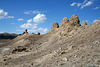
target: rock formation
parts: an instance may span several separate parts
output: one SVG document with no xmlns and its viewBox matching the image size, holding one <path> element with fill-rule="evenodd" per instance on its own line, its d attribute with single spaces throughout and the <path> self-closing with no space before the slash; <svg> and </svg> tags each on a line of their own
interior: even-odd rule
<svg viewBox="0 0 100 67">
<path fill-rule="evenodd" d="M 49 32 L 55 31 L 58 27 L 59 29 L 59 26 L 57 22 L 54 22 L 52 25 L 52 27 L 50 31 Z"/>
<path fill-rule="evenodd" d="M 26 31 L 21 34 L 25 34 L 28 33 L 27 30 L 27 29 L 24 30 Z"/>
<path fill-rule="evenodd" d="M 60 28 L 65 26 L 69 21 L 67 17 L 64 17 L 62 21 L 61 22 Z"/>
<path fill-rule="evenodd" d="M 40 32 L 38 32 L 38 35 L 40 35 Z"/>
<path fill-rule="evenodd" d="M 54 22 L 52 25 L 52 29 L 57 28 L 59 28 L 59 26 L 57 22 Z"/>
<path fill-rule="evenodd" d="M 86 21 L 83 21 L 81 26 L 86 26 L 87 25 Z"/>
<path fill-rule="evenodd" d="M 58 23 L 56 22 L 52 24 L 52 29 L 50 30 L 50 33 L 52 31 L 53 33 L 59 31 L 58 33 L 62 35 L 64 34 L 64 35 L 68 35 L 69 32 L 71 32 L 72 30 L 76 31 L 80 25 L 80 21 L 77 15 L 73 15 L 71 16 L 70 21 L 68 20 L 68 18 L 66 17 L 63 18 L 63 20 L 61 21 L 61 24 L 60 27 L 58 26 Z M 58 28 L 59 27 L 59 28 Z"/>
<path fill-rule="evenodd" d="M 69 21 L 67 17 L 64 17 L 62 21 L 60 22 L 63 23 L 68 23 Z"/>
<path fill-rule="evenodd" d="M 26 50 L 26 48 L 22 46 L 19 46 L 13 50 L 12 53 L 21 52 Z"/>
<path fill-rule="evenodd" d="M 81 27 L 86 25 L 87 25 L 85 21 L 82 24 L 82 26 L 80 26 L 80 23 L 78 17 L 79 16 L 73 15 L 68 23 L 67 22 L 62 20 L 61 24 L 65 23 L 65 26 L 59 28 L 59 26 L 57 22 L 53 23 L 52 26 L 52 31 L 47 33 L 48 34 L 44 34 L 40 36 L 38 35 L 40 34 L 28 34 L 23 36 L 19 36 L 5 44 L 4 43 L 4 47 L 0 47 L 0 67 L 99 67 L 100 65 L 100 23 L 100 19 L 92 24 L 88 26 L 84 27 Z M 23 33 L 28 33 L 27 30 Z M 67 17 L 66 19 L 68 20 Z"/>
<path fill-rule="evenodd" d="M 74 26 L 80 26 L 80 21 L 77 15 L 72 15 L 70 19 L 69 23 Z"/>
</svg>

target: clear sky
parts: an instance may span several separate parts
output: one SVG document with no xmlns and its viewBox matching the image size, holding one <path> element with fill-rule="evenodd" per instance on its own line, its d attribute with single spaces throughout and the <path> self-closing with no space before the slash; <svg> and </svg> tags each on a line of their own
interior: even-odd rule
<svg viewBox="0 0 100 67">
<path fill-rule="evenodd" d="M 23 32 L 27 28 L 29 33 L 34 33 L 32 32 L 36 33 L 39 32 L 44 33 L 48 32 L 51 28 L 52 27 L 52 23 L 56 22 L 60 25 L 61 22 L 64 17 L 68 17 L 69 21 L 70 19 L 70 17 L 74 14 L 78 16 L 80 20 L 80 24 L 83 22 L 81 21 L 86 21 L 88 25 L 92 24 L 94 20 L 95 22 L 100 16 L 100 0 L 0 0 L 0 33 L 5 32 L 11 33 L 15 33 L 19 34 Z"/>
</svg>

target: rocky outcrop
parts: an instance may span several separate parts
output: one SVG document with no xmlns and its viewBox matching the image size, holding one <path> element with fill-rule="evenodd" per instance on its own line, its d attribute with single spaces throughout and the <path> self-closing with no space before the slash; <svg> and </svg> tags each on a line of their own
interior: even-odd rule
<svg viewBox="0 0 100 67">
<path fill-rule="evenodd" d="M 26 48 L 22 46 L 19 46 L 13 50 L 12 53 L 20 52 L 25 51 L 26 51 Z"/>
<path fill-rule="evenodd" d="M 77 15 L 72 15 L 70 19 L 69 23 L 74 26 L 80 26 L 80 21 Z"/>
<path fill-rule="evenodd" d="M 83 21 L 81 26 L 86 26 L 87 25 L 86 21 Z"/>
<path fill-rule="evenodd" d="M 60 28 L 65 26 L 69 21 L 67 17 L 64 17 L 62 21 L 61 22 Z"/>
<path fill-rule="evenodd" d="M 62 21 L 61 20 L 61 24 L 60 27 L 59 27 L 57 22 L 53 23 L 52 26 L 52 30 L 51 28 L 50 32 L 54 33 L 58 32 L 58 34 L 63 35 L 64 34 L 65 35 L 69 35 L 69 32 L 74 31 L 73 33 L 78 30 L 78 27 L 81 26 L 80 23 L 80 21 L 77 15 L 72 15 L 69 21 L 67 17 L 64 17 Z"/>
<path fill-rule="evenodd" d="M 6 46 L 2 47 L 0 47 L 0 67 L 34 67 L 99 67 L 100 65 L 100 24 L 99 20 L 88 26 L 84 27 L 81 27 L 86 25 L 85 21 L 84 23 L 83 21 L 82 26 L 77 27 L 79 26 L 76 25 L 80 25 L 79 20 L 80 19 L 75 19 L 73 20 L 71 17 L 71 20 L 66 25 L 65 23 L 65 27 L 59 28 L 58 23 L 53 23 L 52 29 L 53 29 L 52 31 L 46 34 L 41 35 L 35 34 L 26 34 L 18 37 L 8 42 Z M 74 23 L 74 22 L 77 24 L 73 25 Z M 26 31 L 27 33 L 27 30 Z"/>
<path fill-rule="evenodd" d="M 68 17 L 64 17 L 61 23 L 68 23 L 69 22 Z"/>
<path fill-rule="evenodd" d="M 64 35 L 62 34 L 66 35 L 70 35 L 74 34 L 78 29 L 78 28 L 80 25 L 80 21 L 77 15 L 72 15 L 69 21 L 67 17 L 66 17 L 62 20 L 61 25 L 59 29 L 60 33 L 60 35 Z M 71 32 L 72 34 L 70 34 Z"/>
<path fill-rule="evenodd" d="M 26 31 L 21 34 L 27 34 L 27 32 L 28 34 L 27 29 L 24 30 Z"/>
<path fill-rule="evenodd" d="M 59 26 L 57 22 L 54 22 L 52 25 L 52 29 L 57 28 L 59 28 Z"/>
<path fill-rule="evenodd" d="M 40 32 L 38 32 L 38 35 L 40 35 Z"/>
<path fill-rule="evenodd" d="M 48 31 L 53 33 L 57 30 L 55 29 L 59 29 L 59 26 L 57 22 L 54 22 L 52 25 L 52 27 L 50 31 Z"/>
</svg>

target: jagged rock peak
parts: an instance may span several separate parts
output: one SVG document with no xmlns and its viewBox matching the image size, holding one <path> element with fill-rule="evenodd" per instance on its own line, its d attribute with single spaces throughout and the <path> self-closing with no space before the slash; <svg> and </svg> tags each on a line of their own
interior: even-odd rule
<svg viewBox="0 0 100 67">
<path fill-rule="evenodd" d="M 59 28 L 59 26 L 57 22 L 54 22 L 52 25 L 52 29 L 55 28 Z"/>
<path fill-rule="evenodd" d="M 63 23 L 68 23 L 69 19 L 68 21 L 68 17 L 64 17 L 62 21 L 60 22 Z"/>
<path fill-rule="evenodd" d="M 87 25 L 86 21 L 83 21 L 81 26 L 86 26 Z"/>
<path fill-rule="evenodd" d="M 67 17 L 64 17 L 62 21 L 61 22 L 60 28 L 64 27 L 69 21 Z"/>
<path fill-rule="evenodd" d="M 72 15 L 70 19 L 71 20 L 79 19 L 77 15 Z"/>
<path fill-rule="evenodd" d="M 72 15 L 70 19 L 70 23 L 75 26 L 80 26 L 80 21 L 77 15 Z"/>
</svg>

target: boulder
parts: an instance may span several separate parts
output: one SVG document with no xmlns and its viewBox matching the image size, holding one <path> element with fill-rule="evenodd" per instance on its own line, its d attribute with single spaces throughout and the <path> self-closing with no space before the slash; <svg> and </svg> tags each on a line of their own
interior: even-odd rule
<svg viewBox="0 0 100 67">
<path fill-rule="evenodd" d="M 70 19 L 69 23 L 74 26 L 80 26 L 80 21 L 77 15 L 72 15 Z"/>
<path fill-rule="evenodd" d="M 13 50 L 12 53 L 20 52 L 25 51 L 26 51 L 26 48 L 22 46 L 19 46 Z"/>
<path fill-rule="evenodd" d="M 83 21 L 81 26 L 86 26 L 87 25 L 86 21 Z"/>
</svg>

